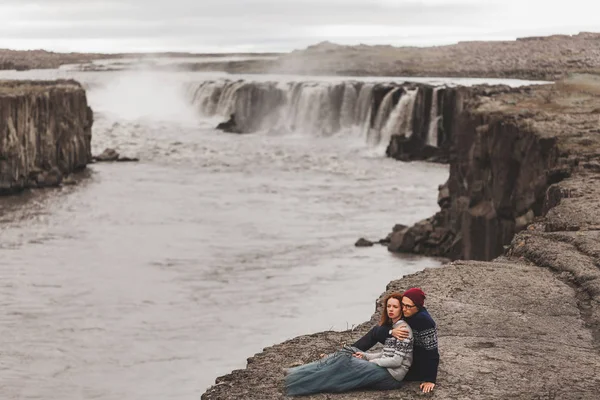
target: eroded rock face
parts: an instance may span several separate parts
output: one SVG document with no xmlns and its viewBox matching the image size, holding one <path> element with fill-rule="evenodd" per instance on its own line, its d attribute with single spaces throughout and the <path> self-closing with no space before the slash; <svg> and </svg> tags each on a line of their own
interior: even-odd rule
<svg viewBox="0 0 600 400">
<path fill-rule="evenodd" d="M 412 248 L 389 246 L 390 251 L 408 251 L 457 259 L 490 260 L 501 255 L 516 233 L 525 228 L 535 217 L 543 214 L 543 206 L 546 190 L 556 179 L 565 179 L 560 174 L 556 175 L 552 171 L 562 171 L 557 136 L 545 137 L 534 129 L 533 125 L 525 123 L 521 117 L 496 113 L 481 112 L 479 108 L 491 98 L 506 96 L 513 92 L 518 93 L 525 92 L 529 89 L 511 89 L 499 87 L 484 89 L 461 89 L 453 93 L 454 106 L 446 100 L 447 123 L 444 131 L 447 135 L 447 146 L 450 150 L 450 178 L 441 188 L 437 199 L 442 210 L 434 216 L 408 229 L 408 235 L 415 238 Z"/>
<path fill-rule="evenodd" d="M 91 129 L 93 121 L 93 113 L 88 105 L 84 89 L 76 81 L 59 81 L 53 82 L 8 81 L 0 83 L 0 193 L 4 194 L 19 191 L 25 188 L 55 186 L 61 183 L 63 177 L 82 169 L 91 161 Z"/>
</svg>

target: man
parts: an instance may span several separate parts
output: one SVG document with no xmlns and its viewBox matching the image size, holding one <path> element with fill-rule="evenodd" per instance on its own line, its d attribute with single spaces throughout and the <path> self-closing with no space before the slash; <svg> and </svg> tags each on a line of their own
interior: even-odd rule
<svg viewBox="0 0 600 400">
<path fill-rule="evenodd" d="M 404 379 L 406 381 L 421 381 L 420 389 L 425 393 L 431 392 L 435 386 L 439 361 L 437 331 L 435 323 L 424 306 L 425 294 L 420 288 L 411 288 L 404 292 L 401 304 L 404 318 L 413 331 L 414 338 L 413 359 L 412 365 Z M 377 342 L 382 343 L 391 336 L 401 339 L 408 337 L 408 332 L 402 328 L 390 330 L 388 326 L 377 326 L 352 345 L 364 352 L 374 346 Z"/>
</svg>

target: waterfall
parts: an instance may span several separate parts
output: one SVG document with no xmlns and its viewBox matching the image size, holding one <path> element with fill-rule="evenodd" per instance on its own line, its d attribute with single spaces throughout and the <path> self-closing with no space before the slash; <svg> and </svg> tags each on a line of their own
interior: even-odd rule
<svg viewBox="0 0 600 400">
<path fill-rule="evenodd" d="M 197 107 L 200 112 L 201 113 L 207 116 L 213 116 L 217 111 L 217 103 L 221 95 L 224 84 L 218 82 L 208 81 L 204 82 L 193 91 L 189 91 L 192 93 L 192 101 Z"/>
<path fill-rule="evenodd" d="M 370 143 L 376 145 L 380 143 L 382 139 L 381 137 L 382 131 L 385 125 L 389 118 L 391 113 L 394 106 L 393 101 L 394 94 L 402 88 L 397 87 L 387 93 L 382 101 L 377 114 L 375 120 L 374 124 L 370 132 L 369 139 Z"/>
<path fill-rule="evenodd" d="M 362 86 L 359 92 L 354 111 L 356 124 L 358 125 L 358 129 L 365 141 L 368 140 L 372 110 L 373 92 L 374 84 L 367 83 Z"/>
<path fill-rule="evenodd" d="M 340 131 L 345 132 L 361 132 L 368 144 L 387 147 L 393 135 L 402 135 L 409 138 L 413 133 L 413 117 L 418 90 L 414 85 L 384 84 L 377 84 L 377 88 L 384 96 L 374 96 L 375 84 L 350 81 L 340 83 L 320 82 L 260 82 L 221 80 L 215 80 L 191 84 L 188 88 L 188 97 L 201 114 L 210 117 L 217 115 L 226 120 L 233 112 L 241 132 L 252 132 L 265 129 L 281 132 L 299 132 L 315 135 L 330 135 Z M 423 138 L 429 145 L 435 137 L 438 118 L 437 99 L 438 89 L 434 89 L 432 105 L 431 109 L 426 110 L 431 121 L 427 138 Z"/>
<path fill-rule="evenodd" d="M 428 133 L 427 140 L 426 144 L 430 146 L 438 147 L 438 127 L 441 116 L 438 116 L 438 93 L 440 88 L 436 87 L 433 91 L 432 98 L 432 102 L 430 114 L 430 124 L 428 129 Z"/>
<path fill-rule="evenodd" d="M 367 119 L 367 115 L 371 113 L 373 93 L 374 84 L 364 84 L 360 90 L 355 109 L 355 115 L 357 119 L 357 122 L 363 122 L 367 120 L 370 121 L 371 118 Z"/>
<path fill-rule="evenodd" d="M 381 132 L 381 136 L 380 141 L 381 145 L 387 147 L 390 141 L 392 135 L 401 133 L 401 127 L 403 122 L 403 112 L 406 107 L 405 103 L 406 104 L 408 95 L 403 88 L 403 92 L 399 100 L 390 115 L 386 122 L 386 123 Z"/>
<path fill-rule="evenodd" d="M 239 89 L 244 86 L 245 82 L 243 81 L 237 81 L 235 82 L 229 82 L 223 87 L 222 92 L 220 96 L 216 105 L 216 113 L 220 115 L 228 117 L 235 109 L 235 98 Z"/>
<path fill-rule="evenodd" d="M 415 103 L 419 88 L 412 90 L 408 91 L 400 100 L 398 105 L 399 111 L 399 128 L 394 134 L 403 135 L 407 138 L 411 137 L 413 133 L 413 128 L 412 123 L 413 119 L 413 115 Z"/>
<path fill-rule="evenodd" d="M 319 129 L 319 124 L 323 112 L 321 108 L 330 106 L 328 104 L 324 104 L 328 88 L 317 84 L 313 84 L 307 85 L 299 84 L 295 89 L 298 93 L 295 100 L 291 105 L 292 117 L 289 122 L 291 131 L 312 132 Z"/>
<path fill-rule="evenodd" d="M 358 101 L 358 95 L 356 89 L 353 84 L 347 82 L 344 86 L 343 98 L 340 111 L 340 126 L 343 128 L 349 128 L 354 125 L 357 121 L 355 111 L 356 105 Z"/>
</svg>

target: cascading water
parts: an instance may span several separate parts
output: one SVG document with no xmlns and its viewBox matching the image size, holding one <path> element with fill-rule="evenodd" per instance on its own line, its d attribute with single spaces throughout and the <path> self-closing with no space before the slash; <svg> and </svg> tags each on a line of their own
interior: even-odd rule
<svg viewBox="0 0 600 400">
<path fill-rule="evenodd" d="M 357 120 L 356 117 L 355 109 L 358 102 L 358 94 L 354 85 L 350 83 L 346 83 L 344 86 L 343 99 L 340 111 L 340 126 L 343 130 L 354 126 Z"/>
<path fill-rule="evenodd" d="M 438 94 L 440 88 L 436 87 L 433 91 L 432 98 L 432 102 L 430 116 L 430 122 L 426 144 L 430 146 L 438 147 L 438 130 L 439 122 L 442 116 L 438 116 Z"/>
<path fill-rule="evenodd" d="M 373 97 L 373 92 L 374 84 L 367 83 L 362 86 L 359 93 L 355 108 L 355 117 L 356 115 L 355 123 L 358 124 L 358 128 L 365 140 L 367 140 L 370 127 L 370 122 L 371 118 Z"/>
<path fill-rule="evenodd" d="M 403 135 L 408 138 L 413 135 L 413 128 L 412 124 L 414 115 L 414 111 L 415 103 L 418 93 L 419 89 L 415 89 L 407 92 L 405 96 L 400 101 L 402 104 L 398 106 L 400 110 L 399 112 L 400 114 L 399 118 L 400 124 L 399 132 L 398 134 Z"/>
<path fill-rule="evenodd" d="M 241 132 L 251 132 L 258 129 L 266 129 L 283 132 L 299 132 L 321 136 L 326 136 L 342 131 L 355 131 L 363 132 L 366 141 L 372 146 L 387 147 L 393 135 L 402 135 L 408 138 L 413 134 L 413 115 L 419 88 L 408 84 L 390 84 L 384 97 L 374 95 L 374 89 L 381 90 L 382 84 L 362 83 L 350 81 L 341 83 L 319 82 L 261 82 L 217 80 L 192 85 L 192 89 L 187 88 L 192 102 L 202 115 L 209 117 L 218 115 L 226 120 L 234 112 Z M 429 144 L 437 133 L 433 131 L 439 121 L 437 101 L 433 101 L 431 108 L 427 110 L 427 120 L 432 121 L 428 132 L 429 136 L 422 139 Z M 258 95 L 262 104 L 269 103 L 268 107 L 257 108 L 256 101 Z M 433 96 L 437 100 L 438 89 L 427 89 L 434 91 Z M 374 109 L 378 113 L 373 116 Z"/>
<path fill-rule="evenodd" d="M 230 115 L 234 108 L 235 108 L 236 98 L 239 89 L 244 85 L 244 81 L 238 81 L 227 84 L 222 90 L 222 93 L 219 97 L 218 102 L 216 108 L 216 113 L 220 115 L 226 116 Z"/>
<path fill-rule="evenodd" d="M 372 128 L 369 133 L 369 142 L 374 145 L 376 145 L 380 143 L 382 139 L 382 132 L 383 128 L 387 126 L 390 118 L 390 114 L 394 107 L 393 103 L 393 99 L 395 94 L 403 88 L 398 87 L 394 89 L 387 93 L 382 102 L 380 106 L 377 114 Z"/>
<path fill-rule="evenodd" d="M 389 143 L 392 135 L 403 135 L 409 138 L 412 134 L 412 115 L 414 110 L 414 106 L 418 91 L 417 89 L 406 92 L 405 91 L 391 113 L 385 125 L 381 131 L 380 146 L 385 152 L 385 149 Z"/>
</svg>

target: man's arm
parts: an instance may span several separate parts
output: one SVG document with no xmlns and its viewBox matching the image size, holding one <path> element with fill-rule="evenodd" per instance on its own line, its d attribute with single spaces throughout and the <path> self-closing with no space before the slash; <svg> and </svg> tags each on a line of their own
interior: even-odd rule
<svg viewBox="0 0 600 400">
<path fill-rule="evenodd" d="M 390 327 L 382 326 L 375 326 L 366 334 L 352 345 L 352 346 L 357 348 L 364 352 L 368 350 L 374 346 L 378 343 L 384 344 L 386 339 L 390 337 L 389 332 Z"/>
<path fill-rule="evenodd" d="M 399 340 L 403 340 L 409 337 L 409 331 L 405 324 L 403 324 L 398 327 L 392 330 L 391 331 L 391 336 L 392 336 Z"/>
<path fill-rule="evenodd" d="M 439 361 L 437 330 L 435 326 L 432 327 L 415 333 L 415 343 L 419 342 L 419 346 L 424 350 L 419 353 L 422 360 L 421 365 L 422 366 L 421 371 L 423 381 L 432 383 L 436 383 Z"/>
</svg>

